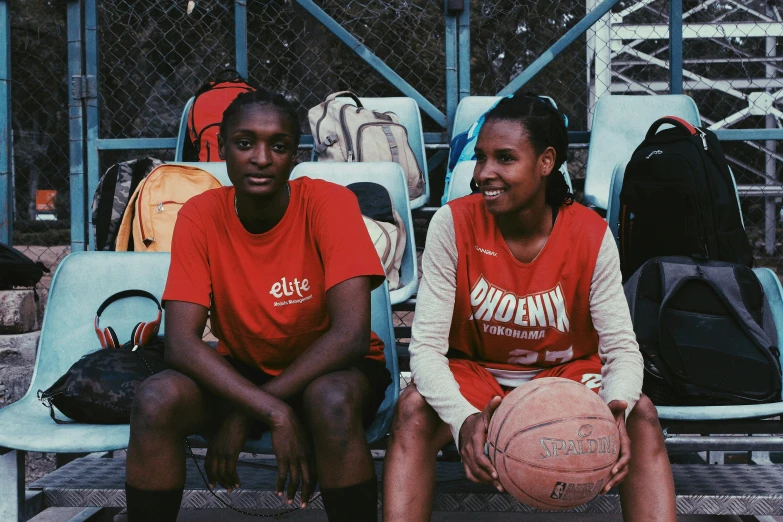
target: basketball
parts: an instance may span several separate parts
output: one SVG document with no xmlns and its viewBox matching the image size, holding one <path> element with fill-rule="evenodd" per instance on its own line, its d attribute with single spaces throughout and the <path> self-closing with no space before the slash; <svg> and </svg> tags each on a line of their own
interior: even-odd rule
<svg viewBox="0 0 783 522">
<path fill-rule="evenodd" d="M 489 457 L 505 490 L 522 503 L 539 509 L 556 510 L 572 508 L 587 502 L 596 497 L 610 478 L 612 468 L 619 458 L 619 432 L 611 411 L 599 396 L 582 384 L 564 378 L 541 378 L 519 387 L 505 397 L 491 419 L 488 431 L 488 445 Z"/>
</svg>

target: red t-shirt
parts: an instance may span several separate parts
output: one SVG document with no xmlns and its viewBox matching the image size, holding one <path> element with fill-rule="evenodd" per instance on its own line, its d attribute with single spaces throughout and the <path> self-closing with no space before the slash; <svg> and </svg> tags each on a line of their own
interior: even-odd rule
<svg viewBox="0 0 783 522">
<path fill-rule="evenodd" d="M 383 283 L 384 271 L 362 219 L 355 195 L 343 186 L 304 177 L 290 181 L 291 200 L 283 218 L 273 229 L 262 234 L 251 234 L 242 225 L 235 212 L 235 188 L 227 187 L 211 190 L 189 200 L 180 210 L 173 235 L 170 269 L 163 299 L 190 302 L 210 308 L 212 332 L 219 339 L 218 352 L 259 368 L 270 375 L 277 375 L 329 329 L 330 323 L 325 291 L 341 282 L 357 276 L 371 276 L 373 288 Z M 383 361 L 383 342 L 373 332 L 369 358 Z"/>
<path fill-rule="evenodd" d="M 597 213 L 577 203 L 560 207 L 556 222 L 544 247 L 531 263 L 522 263 L 514 258 L 492 214 L 487 211 L 481 195 L 458 198 L 449 203 L 453 217 L 458 254 L 457 291 L 449 339 L 450 347 L 464 353 L 486 367 L 504 370 L 527 370 L 555 366 L 572 360 L 588 357 L 598 351 L 598 336 L 592 322 L 589 299 L 592 277 L 599 251 L 608 225 Z"/>
</svg>

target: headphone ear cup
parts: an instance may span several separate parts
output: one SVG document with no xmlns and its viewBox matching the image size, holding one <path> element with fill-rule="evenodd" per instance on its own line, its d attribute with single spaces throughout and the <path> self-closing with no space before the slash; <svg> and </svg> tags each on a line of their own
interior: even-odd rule
<svg viewBox="0 0 783 522">
<path fill-rule="evenodd" d="M 106 340 L 107 348 L 113 348 L 111 349 L 119 348 L 120 344 L 117 336 L 115 332 L 112 327 L 106 327 L 104 330 L 104 336 Z"/>
<path fill-rule="evenodd" d="M 100 329 L 96 329 L 95 331 L 100 343 L 102 349 L 104 349 L 108 348 L 108 346 L 105 335 L 104 331 Z"/>
<path fill-rule="evenodd" d="M 151 345 L 155 339 L 159 330 L 159 321 L 154 321 L 150 323 L 141 323 L 134 337 L 139 339 L 135 343 L 141 347 L 145 347 Z"/>
<path fill-rule="evenodd" d="M 134 346 L 141 346 L 140 339 L 143 328 L 145 324 L 144 322 L 138 322 L 134 327 L 131 334 L 131 341 Z"/>
</svg>

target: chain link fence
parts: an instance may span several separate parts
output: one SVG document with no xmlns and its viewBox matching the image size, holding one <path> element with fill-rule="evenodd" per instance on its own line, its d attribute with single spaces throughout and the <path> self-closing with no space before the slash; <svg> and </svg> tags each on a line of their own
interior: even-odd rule
<svg viewBox="0 0 783 522">
<path fill-rule="evenodd" d="M 10 6 L 11 33 L 13 169 L 13 184 L 15 189 L 13 245 L 29 257 L 53 269 L 69 252 L 70 236 L 68 104 L 69 88 L 67 77 L 67 44 L 65 9 L 52 9 L 52 2 L 44 0 L 31 0 L 27 2 L 12 2 Z M 45 295 L 50 280 L 47 275 L 38 286 Z"/>
</svg>

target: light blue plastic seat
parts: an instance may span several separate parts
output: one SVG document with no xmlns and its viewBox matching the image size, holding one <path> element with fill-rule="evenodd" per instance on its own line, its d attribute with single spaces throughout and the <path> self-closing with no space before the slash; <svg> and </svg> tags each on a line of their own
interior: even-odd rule
<svg viewBox="0 0 783 522">
<path fill-rule="evenodd" d="M 608 209 L 611 185 L 616 165 L 627 163 L 636 147 L 641 143 L 648 129 L 654 121 L 664 116 L 677 116 L 696 126 L 701 124 L 697 106 L 689 96 L 681 95 L 650 95 L 636 96 L 604 95 L 597 101 L 591 130 L 584 193 L 586 203 L 602 209 Z"/>
<path fill-rule="evenodd" d="M 50 418 L 49 411 L 37 398 L 37 391 L 47 389 L 82 356 L 101 348 L 93 324 L 97 309 L 106 298 L 115 293 L 127 289 L 145 290 L 160 298 L 165 284 L 170 256 L 166 253 L 81 252 L 70 254 L 60 264 L 52 280 L 40 338 L 32 382 L 25 396 L 17 402 L 0 410 L 0 447 L 39 452 L 71 453 L 104 451 L 127 448 L 129 433 L 128 425 L 57 424 Z M 111 305 L 101 317 L 101 325 L 111 325 L 122 343 L 128 341 L 133 327 L 141 320 L 154 318 L 157 309 L 151 301 L 141 298 L 129 298 Z"/>
<path fill-rule="evenodd" d="M 97 309 L 106 298 L 117 292 L 128 289 L 145 290 L 160 298 L 164 289 L 170 257 L 167 253 L 101 252 L 81 252 L 68 255 L 60 264 L 52 280 L 31 385 L 22 399 L 0 410 L 0 449 L 58 453 L 87 453 L 128 448 L 129 425 L 57 424 L 51 419 L 49 411 L 37 398 L 37 391 L 47 389 L 82 356 L 101 348 L 92 323 Z M 372 292 L 372 328 L 385 344 L 386 366 L 392 376 L 392 384 L 387 388 L 385 398 L 367 432 L 368 442 L 378 441 L 388 432 L 399 391 L 399 370 L 388 291 L 385 283 Z M 134 326 L 143 318 L 154 318 L 158 310 L 151 301 L 141 298 L 128 298 L 111 305 L 102 315 L 100 324 L 113 326 L 121 342 L 127 341 Z M 19 507 L 8 504 L 14 502 L 14 495 L 0 488 L 0 513 L 13 513 Z M 17 469 L 17 476 L 0 477 L 0 486 L 14 488 L 24 483 L 24 467 Z M 258 441 L 249 441 L 245 451 L 260 452 L 271 448 L 271 439 L 267 437 Z"/>
<path fill-rule="evenodd" d="M 177 144 L 175 152 L 175 162 L 182 162 L 183 158 L 184 144 L 187 137 L 188 115 L 196 97 L 191 97 L 186 103 L 181 116 L 177 140 Z"/>
<path fill-rule="evenodd" d="M 408 136 L 408 142 L 423 173 L 425 184 L 425 189 L 423 194 L 417 198 L 410 200 L 410 209 L 418 209 L 429 202 L 430 186 L 424 143 L 424 138 L 420 110 L 417 103 L 412 98 L 404 97 L 386 97 L 368 98 L 360 97 L 359 99 L 363 107 L 379 112 L 392 112 L 396 114 L 401 125 L 405 126 Z M 347 102 L 353 104 L 351 98 L 341 98 Z M 317 161 L 314 155 L 312 161 Z"/>
<path fill-rule="evenodd" d="M 467 96 L 460 101 L 456 110 L 451 135 L 452 139 L 463 132 L 467 132 L 474 123 L 485 113 L 495 105 L 501 98 L 497 96 Z"/>
<path fill-rule="evenodd" d="M 361 163 L 333 162 L 309 162 L 297 165 L 292 172 L 291 179 L 304 176 L 316 179 L 322 179 L 344 186 L 358 182 L 371 182 L 380 184 L 388 190 L 396 210 L 403 220 L 406 231 L 406 243 L 400 270 L 400 287 L 390 292 L 392 306 L 408 299 L 417 291 L 418 283 L 418 275 L 415 239 L 404 170 L 397 163 L 387 162 L 366 162 Z"/>
<path fill-rule="evenodd" d="M 464 161 L 457 164 L 452 172 L 446 195 L 446 202 L 471 194 L 472 192 L 470 185 L 476 164 L 475 160 Z"/>
</svg>

